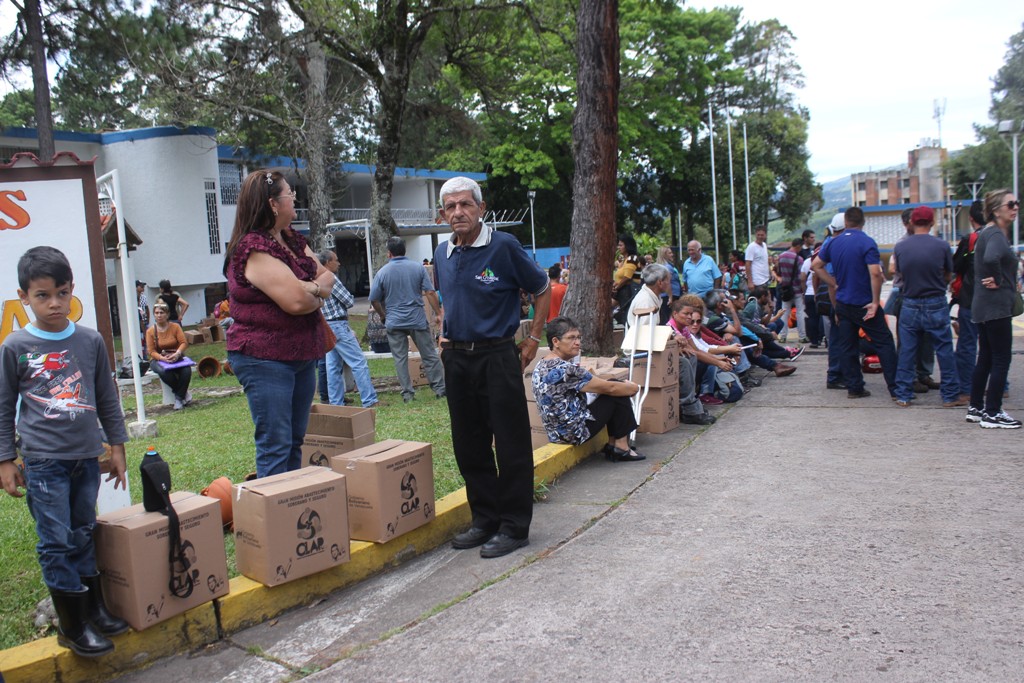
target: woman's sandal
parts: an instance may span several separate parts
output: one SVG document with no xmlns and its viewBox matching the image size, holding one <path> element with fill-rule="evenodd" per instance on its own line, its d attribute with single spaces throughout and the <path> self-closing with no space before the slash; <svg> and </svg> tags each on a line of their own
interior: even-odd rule
<svg viewBox="0 0 1024 683">
<path fill-rule="evenodd" d="M 644 455 L 640 454 L 633 450 L 626 450 L 620 449 L 608 443 L 604 450 L 607 459 L 612 462 L 630 462 L 641 461 L 646 459 Z"/>
</svg>

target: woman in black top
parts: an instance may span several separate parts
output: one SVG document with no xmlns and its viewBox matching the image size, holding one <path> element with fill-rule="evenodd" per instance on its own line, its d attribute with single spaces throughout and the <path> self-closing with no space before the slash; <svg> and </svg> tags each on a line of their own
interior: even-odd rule
<svg viewBox="0 0 1024 683">
<path fill-rule="evenodd" d="M 989 224 L 979 232 L 976 242 L 974 260 L 975 286 L 971 307 L 972 318 L 978 326 L 979 354 L 972 379 L 971 400 L 966 420 L 986 428 L 1018 429 L 1023 424 L 1002 411 L 1002 399 L 1011 358 L 1012 334 L 1012 309 L 1017 296 L 1017 259 L 1010 243 L 1010 231 L 1019 210 L 1019 201 L 1009 189 L 1001 189 L 986 193 L 983 211 Z"/>
<path fill-rule="evenodd" d="M 161 292 L 156 296 L 157 301 L 162 301 L 167 305 L 169 312 L 169 322 L 180 322 L 189 307 L 188 302 L 177 292 L 173 290 L 169 280 L 165 279 L 159 282 Z"/>
</svg>

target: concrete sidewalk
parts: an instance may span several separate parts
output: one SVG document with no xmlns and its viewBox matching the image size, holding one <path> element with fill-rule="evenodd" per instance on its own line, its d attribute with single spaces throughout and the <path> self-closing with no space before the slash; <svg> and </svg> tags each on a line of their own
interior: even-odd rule
<svg viewBox="0 0 1024 683">
<path fill-rule="evenodd" d="M 914 408 L 900 409 L 891 404 L 880 375 L 869 376 L 870 399 L 855 400 L 825 388 L 823 350 L 802 356 L 797 374 L 785 379 L 769 377 L 710 429 L 685 427 L 665 435 L 640 435 L 638 448 L 648 456 L 647 462 L 611 464 L 593 457 L 562 477 L 536 511 L 530 546 L 499 560 L 481 560 L 476 552 L 440 548 L 320 602 L 231 636 L 202 652 L 170 658 L 121 681 L 285 681 L 311 674 L 307 680 L 431 681 L 628 680 L 1019 680 L 1024 669 L 1024 630 L 1018 613 L 1024 593 L 1023 431 L 985 430 L 964 421 L 964 409 L 944 409 L 937 391 L 921 396 Z M 1022 387 L 1024 366 L 1015 356 L 1011 384 Z M 1010 414 L 1021 413 L 1019 399 L 1006 402 Z"/>
</svg>

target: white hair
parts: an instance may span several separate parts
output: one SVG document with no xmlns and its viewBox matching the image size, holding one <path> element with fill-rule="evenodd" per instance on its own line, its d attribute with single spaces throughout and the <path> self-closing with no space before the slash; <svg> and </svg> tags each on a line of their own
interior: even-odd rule
<svg viewBox="0 0 1024 683">
<path fill-rule="evenodd" d="M 641 277 L 644 283 L 650 287 L 667 278 L 670 276 L 670 271 L 664 265 L 657 263 L 646 266 L 641 273 Z"/>
<path fill-rule="evenodd" d="M 482 193 L 479 184 L 475 181 L 469 178 L 460 176 L 451 179 L 445 182 L 442 186 L 439 193 L 439 199 L 443 206 L 444 198 L 448 195 L 460 192 L 470 191 L 476 203 L 478 204 L 482 203 Z"/>
</svg>

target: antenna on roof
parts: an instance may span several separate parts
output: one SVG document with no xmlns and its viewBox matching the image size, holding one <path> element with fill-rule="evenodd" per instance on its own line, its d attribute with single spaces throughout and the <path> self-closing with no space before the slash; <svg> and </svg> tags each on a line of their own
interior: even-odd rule
<svg viewBox="0 0 1024 683">
<path fill-rule="evenodd" d="M 944 97 L 941 102 L 937 99 L 934 100 L 934 109 L 933 118 L 937 121 L 938 127 L 938 137 L 935 146 L 940 148 L 942 145 L 942 138 L 941 134 L 942 128 L 942 119 L 945 113 L 946 107 L 946 100 Z"/>
</svg>

